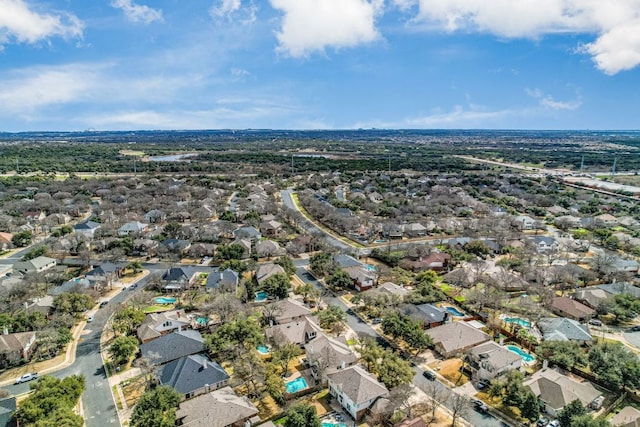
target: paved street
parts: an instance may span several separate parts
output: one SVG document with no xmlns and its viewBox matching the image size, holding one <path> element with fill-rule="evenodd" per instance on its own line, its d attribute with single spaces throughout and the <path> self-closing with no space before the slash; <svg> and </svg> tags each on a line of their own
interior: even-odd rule
<svg viewBox="0 0 640 427">
<path fill-rule="evenodd" d="M 335 296 L 322 285 L 313 275 L 309 273 L 305 267 L 308 263 L 308 260 L 296 260 L 295 264 L 297 268 L 296 274 L 303 282 L 311 284 L 323 293 L 322 301 L 330 305 L 337 305 L 346 311 L 349 308 L 339 298 Z M 347 315 L 347 325 L 359 335 L 365 334 L 374 337 L 378 343 L 384 346 L 389 346 L 383 337 L 379 334 L 368 324 L 355 315 Z M 475 411 L 470 407 L 463 418 L 476 427 L 499 427 L 507 424 L 502 422 L 489 414 L 481 414 Z M 422 376 L 422 371 L 419 367 L 415 367 L 416 373 L 413 382 L 421 391 L 426 391 L 426 384 L 428 380 Z M 437 381 L 438 385 L 444 388 L 449 388 L 441 382 Z M 444 406 L 450 408 L 449 402 L 445 401 Z"/>
</svg>

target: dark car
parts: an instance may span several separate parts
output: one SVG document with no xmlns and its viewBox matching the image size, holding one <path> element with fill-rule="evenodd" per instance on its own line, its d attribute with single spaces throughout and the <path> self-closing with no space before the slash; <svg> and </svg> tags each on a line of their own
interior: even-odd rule
<svg viewBox="0 0 640 427">
<path fill-rule="evenodd" d="M 101 308 L 107 305 L 108 303 L 108 301 L 102 301 L 99 306 Z"/>
<path fill-rule="evenodd" d="M 547 426 L 549 422 L 549 419 L 545 417 L 541 417 L 536 424 L 536 426 L 541 427 Z"/>
<path fill-rule="evenodd" d="M 350 308 L 346 310 L 346 312 L 347 314 L 352 316 L 355 315 L 354 311 Z"/>
<path fill-rule="evenodd" d="M 636 325 L 632 327 L 631 328 L 630 330 L 634 332 L 640 331 L 640 325 Z"/>
<path fill-rule="evenodd" d="M 433 381 L 436 380 L 436 376 L 433 372 L 425 370 L 426 371 L 423 371 L 422 375 L 429 380 Z"/>
</svg>

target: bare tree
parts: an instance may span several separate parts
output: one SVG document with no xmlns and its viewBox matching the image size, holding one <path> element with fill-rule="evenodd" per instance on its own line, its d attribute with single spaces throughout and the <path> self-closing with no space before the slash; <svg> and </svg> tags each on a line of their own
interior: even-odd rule
<svg viewBox="0 0 640 427">
<path fill-rule="evenodd" d="M 428 381 L 424 389 L 425 393 L 429 397 L 431 406 L 431 419 L 435 421 L 437 410 L 441 404 L 447 400 L 451 391 L 446 387 L 437 381 Z"/>
<path fill-rule="evenodd" d="M 449 397 L 448 401 L 450 405 L 450 408 L 452 420 L 452 427 L 456 426 L 457 420 L 467 414 L 470 407 L 470 402 L 469 398 L 461 394 L 454 392 L 452 392 Z"/>
</svg>

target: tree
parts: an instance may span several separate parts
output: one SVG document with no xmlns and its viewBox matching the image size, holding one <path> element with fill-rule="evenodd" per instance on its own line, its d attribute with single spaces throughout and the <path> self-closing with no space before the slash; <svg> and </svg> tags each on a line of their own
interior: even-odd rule
<svg viewBox="0 0 640 427">
<path fill-rule="evenodd" d="M 523 383 L 524 376 L 519 370 L 513 370 L 506 373 L 506 381 L 504 385 L 504 395 L 503 402 L 507 405 L 521 408 L 527 396 L 529 389 L 524 386 Z"/>
<path fill-rule="evenodd" d="M 113 319 L 113 330 L 122 334 L 133 335 L 137 328 L 144 320 L 146 315 L 142 309 L 131 306 L 128 306 L 116 312 Z"/>
<path fill-rule="evenodd" d="M 538 399 L 536 395 L 530 390 L 526 394 L 524 399 L 520 407 L 521 413 L 522 416 L 532 422 L 536 421 L 540 415 L 540 404 Z"/>
<path fill-rule="evenodd" d="M 133 261 L 129 263 L 126 268 L 131 269 L 134 275 L 139 273 L 143 271 L 143 267 L 140 261 Z"/>
<path fill-rule="evenodd" d="M 273 351 L 272 356 L 273 361 L 280 364 L 281 369 L 284 376 L 288 376 L 288 367 L 291 360 L 296 357 L 300 355 L 302 351 L 299 346 L 293 343 L 287 342 L 280 345 Z"/>
<path fill-rule="evenodd" d="M 289 291 L 291 284 L 289 277 L 286 273 L 277 273 L 267 278 L 267 279 L 262 282 L 262 287 L 269 295 L 280 299 L 284 299 L 288 297 Z"/>
<path fill-rule="evenodd" d="M 47 247 L 43 245 L 44 246 L 41 246 L 35 247 L 29 250 L 26 254 L 22 256 L 21 261 L 26 261 L 34 259 L 40 256 L 42 256 L 46 255 L 48 251 Z"/>
<path fill-rule="evenodd" d="M 576 399 L 568 404 L 560 411 L 558 415 L 558 419 L 562 426 L 573 426 L 572 422 L 575 417 L 579 417 L 586 414 L 586 410 L 584 406 L 580 400 Z"/>
<path fill-rule="evenodd" d="M 233 319 L 223 324 L 219 327 L 211 334 L 205 336 L 205 348 L 213 354 L 211 355 L 224 357 L 231 354 L 239 355 L 246 352 L 248 348 L 255 349 L 255 347 L 263 342 L 263 335 L 261 326 L 255 318 L 240 314 Z"/>
<path fill-rule="evenodd" d="M 138 348 L 138 341 L 136 337 L 126 336 L 117 336 L 113 341 L 109 348 L 109 352 L 114 361 L 115 365 L 123 365 L 129 362 L 130 358 L 137 352 Z"/>
<path fill-rule="evenodd" d="M 449 408 L 451 412 L 452 422 L 452 427 L 455 427 L 457 422 L 458 418 L 463 417 L 467 412 L 470 406 L 470 402 L 468 398 L 460 393 L 452 392 L 449 397 Z"/>
<path fill-rule="evenodd" d="M 569 369 L 577 365 L 582 366 L 587 366 L 588 360 L 587 355 L 578 343 L 571 341 L 544 341 L 536 348 L 536 352 L 539 356 L 540 359 L 547 360 L 551 363 L 557 364 Z"/>
<path fill-rule="evenodd" d="M 431 401 L 431 419 L 435 420 L 438 407 L 445 401 L 447 400 L 451 392 L 448 388 L 443 386 L 437 381 L 427 381 L 424 391 Z"/>
<path fill-rule="evenodd" d="M 286 385 L 282 376 L 280 368 L 277 364 L 273 363 L 265 363 L 265 371 L 264 369 L 265 376 L 264 383 L 266 392 L 270 395 L 279 403 L 283 403 L 284 399 L 284 394 L 286 390 Z"/>
<path fill-rule="evenodd" d="M 53 301 L 53 305 L 56 311 L 60 313 L 65 313 L 73 315 L 83 312 L 92 308 L 95 304 L 94 298 L 89 295 L 75 292 L 63 292 L 55 297 Z"/>
<path fill-rule="evenodd" d="M 319 252 L 319 253 L 312 255 L 310 259 L 310 269 L 313 274 L 321 278 L 326 276 L 330 274 L 335 268 L 335 263 L 332 258 L 330 254 L 325 252 Z"/>
<path fill-rule="evenodd" d="M 415 374 L 409 361 L 403 359 L 391 350 L 387 348 L 384 351 L 380 360 L 374 367 L 374 371 L 377 375 L 379 380 L 386 385 L 390 389 L 401 385 L 410 383 L 412 381 Z"/>
<path fill-rule="evenodd" d="M 321 422 L 316 413 L 315 407 L 306 403 L 297 403 L 292 405 L 287 412 L 287 417 L 283 427 L 321 427 Z"/>
<path fill-rule="evenodd" d="M 640 387 L 640 359 L 628 350 L 622 344 L 617 342 L 613 343 L 604 342 L 604 343 L 594 345 L 589 351 L 588 356 L 591 371 L 595 374 L 602 380 L 618 388 L 623 388 L 627 386 L 636 387 Z"/>
<path fill-rule="evenodd" d="M 262 361 L 258 356 L 256 351 L 249 351 L 241 354 L 232 361 L 233 375 L 234 380 L 246 387 L 248 395 L 252 397 L 259 397 L 261 394 L 260 385 L 264 384 L 265 380 L 265 367 Z"/>
<path fill-rule="evenodd" d="M 138 401 L 132 412 L 131 419 L 131 427 L 173 427 L 175 424 L 176 411 L 181 400 L 181 395 L 169 386 L 160 386 L 143 394 Z"/>
<path fill-rule="evenodd" d="M 85 421 L 80 416 L 75 414 L 73 410 L 85 388 L 85 377 L 80 375 L 74 375 L 62 379 L 46 376 L 41 377 L 38 381 L 30 385 L 32 392 L 20 405 L 14 416 L 20 426 L 41 426 L 62 425 L 70 427 L 81 427 Z M 65 424 L 60 424 L 61 420 L 65 420 Z"/>
<path fill-rule="evenodd" d="M 290 277 L 296 273 L 296 268 L 291 258 L 287 256 L 282 256 L 275 261 L 275 264 L 280 265 L 285 271 L 289 277 Z"/>
<path fill-rule="evenodd" d="M 343 270 L 339 269 L 329 276 L 326 281 L 329 286 L 334 289 L 349 289 L 353 287 L 353 281 L 349 274 Z"/>
<path fill-rule="evenodd" d="M 325 310 L 321 311 L 318 315 L 318 319 L 322 328 L 336 332 L 341 331 L 344 327 L 344 323 L 347 318 L 346 314 L 342 308 L 336 305 L 331 305 Z"/>
<path fill-rule="evenodd" d="M 11 239 L 12 243 L 15 247 L 25 247 L 32 243 L 33 235 L 31 231 L 23 231 L 13 235 L 12 240 Z"/>
<path fill-rule="evenodd" d="M 220 258 L 224 260 L 240 260 L 244 253 L 244 247 L 239 244 L 233 244 L 229 245 L 222 245 L 217 248 L 217 253 Z"/>
</svg>

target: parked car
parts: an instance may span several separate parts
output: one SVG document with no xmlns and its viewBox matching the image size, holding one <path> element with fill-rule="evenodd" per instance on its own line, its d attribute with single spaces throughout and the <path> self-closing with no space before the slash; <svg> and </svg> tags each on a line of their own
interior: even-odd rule
<svg viewBox="0 0 640 427">
<path fill-rule="evenodd" d="M 492 383 L 488 380 L 482 379 L 480 380 L 479 380 L 477 388 L 480 390 L 482 390 L 489 387 L 491 384 Z"/>
<path fill-rule="evenodd" d="M 560 427 L 561 425 L 559 420 L 555 419 L 556 420 L 552 420 L 548 425 L 548 427 Z"/>
<path fill-rule="evenodd" d="M 94 320 L 94 316 L 92 315 L 91 315 L 87 317 L 87 323 L 89 323 L 93 321 Z"/>
<path fill-rule="evenodd" d="M 636 325 L 632 327 L 631 328 L 630 330 L 634 332 L 640 331 L 640 325 Z"/>
<path fill-rule="evenodd" d="M 373 324 L 378 324 L 382 323 L 383 319 L 381 318 L 375 318 L 371 320 Z"/>
<path fill-rule="evenodd" d="M 421 374 L 425 377 L 425 378 L 432 381 L 436 380 L 436 376 L 433 372 L 426 370 Z"/>
<path fill-rule="evenodd" d="M 38 379 L 39 376 L 37 372 L 33 373 L 28 373 L 23 375 L 19 378 L 16 380 L 14 384 L 20 384 L 26 382 L 27 382 Z"/>
<path fill-rule="evenodd" d="M 101 308 L 107 305 L 108 303 L 108 301 L 102 301 L 99 306 Z"/>
<path fill-rule="evenodd" d="M 545 417 L 542 417 L 537 421 L 536 426 L 540 427 L 544 427 L 548 425 L 549 423 L 549 419 Z"/>
<path fill-rule="evenodd" d="M 588 323 L 595 326 L 602 326 L 602 322 L 600 320 L 596 319 L 590 319 Z"/>
</svg>

